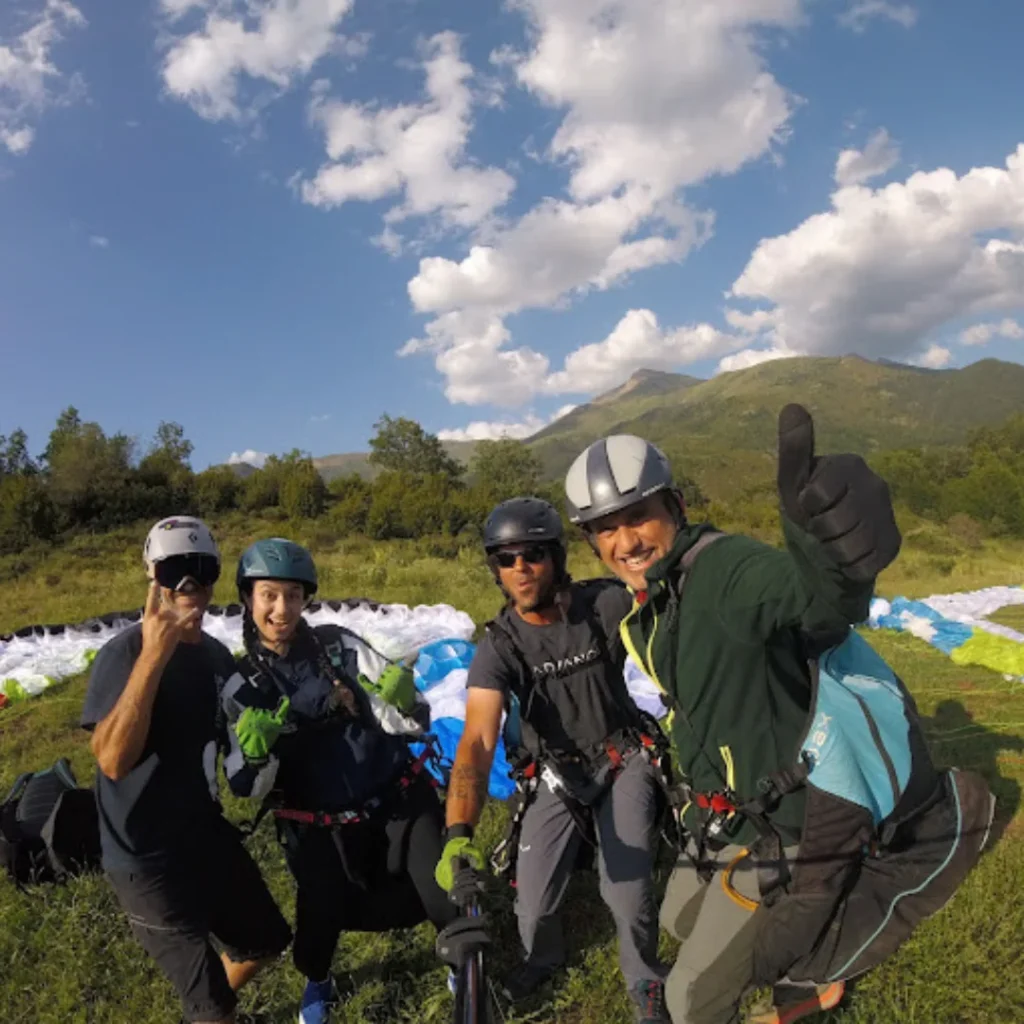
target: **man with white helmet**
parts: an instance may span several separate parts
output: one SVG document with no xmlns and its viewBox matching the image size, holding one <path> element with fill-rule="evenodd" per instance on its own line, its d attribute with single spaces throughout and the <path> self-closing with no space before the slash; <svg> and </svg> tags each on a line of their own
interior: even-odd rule
<svg viewBox="0 0 1024 1024">
<path fill-rule="evenodd" d="M 679 809 L 691 840 L 670 881 L 661 912 L 662 925 L 683 943 L 665 989 L 674 1024 L 731 1024 L 738 1019 L 740 1002 L 755 980 L 758 944 L 771 943 L 771 918 L 753 914 L 769 871 L 758 855 L 759 832 L 737 806 L 762 794 L 764 781 L 796 759 L 812 688 L 805 645 L 817 636 L 825 647 L 866 618 L 876 576 L 897 554 L 901 543 L 886 485 L 855 454 L 815 458 L 811 418 L 801 406 L 790 405 L 780 415 L 778 476 L 786 549 L 781 551 L 747 537 L 720 534 L 709 524 L 691 524 L 667 459 L 657 447 L 633 435 L 615 435 L 594 443 L 575 460 L 565 479 L 569 519 L 580 526 L 602 561 L 634 592 L 635 602 L 620 629 L 631 655 L 665 691 L 674 750 L 688 787 Z M 835 1005 L 843 995 L 842 980 L 826 985 L 778 989 L 773 1008 L 761 1019 L 782 1024 Z M 780 839 L 783 864 L 796 853 L 804 824 L 806 790 L 798 788 L 777 800 L 767 820 Z"/>
<path fill-rule="evenodd" d="M 683 943 L 665 988 L 673 1024 L 734 1024 L 743 998 L 752 987 L 773 985 L 773 1005 L 749 1019 L 760 1024 L 788 1024 L 839 1004 L 846 980 L 876 967 L 949 899 L 971 869 L 988 837 L 995 802 L 983 777 L 968 771 L 935 768 L 913 700 L 893 671 L 851 626 L 866 620 L 877 575 L 897 557 L 901 541 L 886 483 L 856 454 L 816 455 L 812 417 L 795 403 L 779 416 L 777 480 L 785 548 L 687 522 L 685 505 L 663 452 L 641 438 L 620 434 L 597 441 L 577 458 L 565 479 L 568 511 L 606 565 L 634 592 L 634 603 L 619 630 L 633 658 L 664 691 L 674 751 L 683 777 L 673 801 L 688 835 L 662 904 L 661 924 Z"/>
<path fill-rule="evenodd" d="M 229 650 L 202 630 L 202 620 L 220 572 L 220 554 L 208 527 L 197 518 L 178 516 L 160 520 L 147 535 L 143 555 L 150 586 L 141 622 L 114 637 L 99 651 L 92 670 L 80 724 L 92 732 L 91 747 L 99 765 L 96 786 L 104 867 L 138 941 L 176 988 L 187 1022 L 234 1022 L 237 990 L 289 945 L 291 933 L 237 831 L 223 816 L 216 781 L 217 753 L 225 744 L 218 692 L 235 667 Z"/>
</svg>

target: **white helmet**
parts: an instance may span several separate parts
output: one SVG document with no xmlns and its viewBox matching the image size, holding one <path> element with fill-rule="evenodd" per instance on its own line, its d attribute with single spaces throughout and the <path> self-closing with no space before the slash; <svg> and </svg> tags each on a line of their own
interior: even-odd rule
<svg viewBox="0 0 1024 1024">
<path fill-rule="evenodd" d="M 173 516 L 161 520 L 152 527 L 148 534 L 144 546 L 143 557 L 148 577 L 153 578 L 155 565 L 171 557 L 197 555 L 213 557 L 219 567 L 221 560 L 219 550 L 208 526 L 199 519 L 189 516 Z"/>
<path fill-rule="evenodd" d="M 567 512 L 570 522 L 581 525 L 640 502 L 653 493 L 676 490 L 668 458 L 656 445 L 633 435 L 611 435 L 592 444 L 575 459 L 566 476 L 565 485 Z"/>
</svg>

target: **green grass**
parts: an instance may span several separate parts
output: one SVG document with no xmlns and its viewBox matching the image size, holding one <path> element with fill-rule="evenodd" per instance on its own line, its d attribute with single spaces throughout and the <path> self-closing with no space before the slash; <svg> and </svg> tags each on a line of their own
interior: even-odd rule
<svg viewBox="0 0 1024 1024">
<path fill-rule="evenodd" d="M 998 610 L 987 617 L 992 621 L 1024 633 L 1024 605 L 1011 605 Z"/>
<path fill-rule="evenodd" d="M 950 905 L 927 923 L 892 960 L 858 983 L 843 1009 L 820 1018 L 823 1024 L 1007 1024 L 1020 1019 L 1024 998 L 1024 903 L 1019 899 L 1024 870 L 1024 819 L 1017 809 L 1024 772 L 1024 690 L 983 669 L 960 668 L 912 636 L 869 632 L 868 637 L 914 690 L 939 761 L 979 770 L 998 794 L 1001 835 Z M 0 881 L 0 1019 L 7 1024 L 160 1024 L 178 1019 L 173 991 L 134 943 L 104 879 L 89 877 L 26 896 Z M 414 603 L 448 602 L 466 610 L 479 622 L 495 611 L 498 594 L 476 554 L 444 541 L 381 545 L 316 536 L 317 525 L 270 522 L 257 527 L 231 518 L 217 524 L 229 565 L 254 533 L 283 533 L 313 543 L 325 575 L 324 592 Z M 137 559 L 144 528 L 80 540 L 67 549 L 39 557 L 31 571 L 0 585 L 0 631 L 33 622 L 73 621 L 106 611 L 139 606 L 144 590 Z M 432 954 L 432 929 L 425 925 L 411 931 L 384 935 L 351 934 L 342 941 L 334 965 L 354 990 L 337 1017 L 344 1024 L 450 1021 L 452 1005 L 444 987 L 444 970 Z M 570 964 L 550 998 L 523 1015 L 506 1017 L 508 1024 L 555 1021 L 588 1024 L 630 1021 L 617 964 L 613 929 L 590 872 L 575 879 L 565 908 Z M 8 786 L 18 771 L 47 766 L 59 755 L 69 756 L 80 779 L 90 779 L 93 767 L 85 736 L 76 726 L 87 680 L 80 676 L 55 686 L 38 698 L 0 712 L 0 786 Z M 911 546 L 883 580 L 882 592 L 918 595 L 1020 580 L 1021 547 L 989 544 L 976 551 L 936 551 L 942 538 L 930 534 L 923 551 Z M 243 994 L 243 1007 L 270 1022 L 294 1021 L 303 983 L 286 955 Z M 250 841 L 269 883 L 290 920 L 294 905 L 292 885 L 267 822 Z M 495 883 L 488 896 L 497 925 L 495 970 L 515 962 L 518 944 L 509 891 Z M 571 567 L 578 576 L 593 575 L 599 566 L 581 546 L 572 551 Z M 505 811 L 492 804 L 482 829 L 486 843 L 497 841 Z M 228 811 L 237 821 L 252 812 L 242 802 L 228 800 Z M 217 600 L 233 598 L 227 579 L 218 586 Z M 663 951 L 670 957 L 674 948 L 665 936 Z"/>
</svg>

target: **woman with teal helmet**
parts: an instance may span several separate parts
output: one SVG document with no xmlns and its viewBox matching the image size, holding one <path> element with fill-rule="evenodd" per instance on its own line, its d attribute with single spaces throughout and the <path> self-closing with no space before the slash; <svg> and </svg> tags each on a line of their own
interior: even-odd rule
<svg viewBox="0 0 1024 1024">
<path fill-rule="evenodd" d="M 406 740 L 422 737 L 430 709 L 418 694 L 409 667 L 389 661 L 356 634 L 338 625 L 309 626 L 301 614 L 319 586 L 314 559 L 304 547 L 280 537 L 251 544 L 239 560 L 236 581 L 243 608 L 245 654 L 222 694 L 232 746 L 224 766 L 232 789 L 237 795 L 269 799 L 288 864 L 298 886 L 293 961 L 308 980 L 300 1012 L 300 1024 L 326 1024 L 335 998 L 329 970 L 341 931 L 380 931 L 413 926 L 428 918 L 439 930 L 455 918 L 457 910 L 434 880 L 433 869 L 441 851 L 444 809 L 420 761 L 413 760 Z"/>
</svg>

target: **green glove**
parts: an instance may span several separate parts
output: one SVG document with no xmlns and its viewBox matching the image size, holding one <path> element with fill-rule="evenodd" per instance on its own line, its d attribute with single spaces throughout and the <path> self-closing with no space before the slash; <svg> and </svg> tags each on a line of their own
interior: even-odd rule
<svg viewBox="0 0 1024 1024">
<path fill-rule="evenodd" d="M 440 859 L 435 868 L 435 878 L 439 886 L 446 892 L 450 892 L 454 884 L 454 877 L 455 871 L 453 862 L 459 858 L 465 858 L 476 871 L 483 871 L 485 862 L 483 855 L 468 836 L 458 836 L 450 839 L 446 842 Z"/>
<path fill-rule="evenodd" d="M 416 700 L 415 678 L 412 669 L 397 663 L 391 663 L 383 671 L 375 684 L 362 675 L 358 676 L 360 683 L 369 692 L 377 694 L 384 702 L 395 707 L 405 715 L 412 710 Z"/>
<path fill-rule="evenodd" d="M 265 761 L 284 727 L 290 706 L 289 698 L 283 697 L 275 711 L 249 707 L 244 710 L 234 727 L 241 751 L 247 760 L 256 761 Z"/>
</svg>

